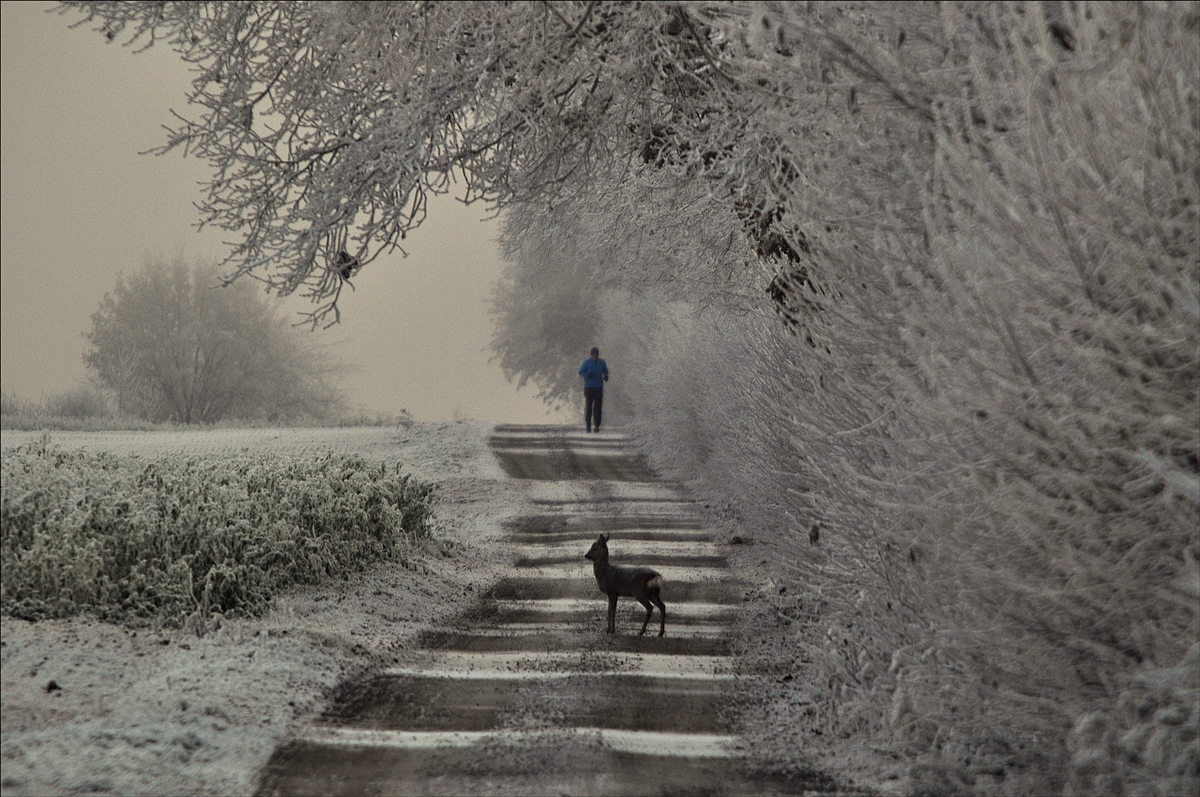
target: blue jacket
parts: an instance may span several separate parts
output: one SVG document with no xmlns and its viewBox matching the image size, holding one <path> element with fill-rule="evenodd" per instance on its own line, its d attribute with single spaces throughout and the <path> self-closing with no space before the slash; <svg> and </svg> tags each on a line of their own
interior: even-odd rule
<svg viewBox="0 0 1200 797">
<path fill-rule="evenodd" d="M 609 378 L 609 373 L 605 359 L 594 360 L 590 357 L 584 360 L 579 370 L 579 374 L 585 379 L 585 388 L 603 388 L 604 384 Z"/>
</svg>

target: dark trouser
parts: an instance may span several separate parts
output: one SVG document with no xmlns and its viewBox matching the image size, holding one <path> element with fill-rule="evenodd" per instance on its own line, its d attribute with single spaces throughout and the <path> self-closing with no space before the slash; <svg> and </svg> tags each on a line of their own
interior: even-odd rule
<svg viewBox="0 0 1200 797">
<path fill-rule="evenodd" d="M 594 429 L 599 432 L 601 424 L 603 396 L 603 387 L 598 387 L 594 388 L 584 387 L 585 401 L 585 419 L 586 425 L 589 430 Z"/>
</svg>

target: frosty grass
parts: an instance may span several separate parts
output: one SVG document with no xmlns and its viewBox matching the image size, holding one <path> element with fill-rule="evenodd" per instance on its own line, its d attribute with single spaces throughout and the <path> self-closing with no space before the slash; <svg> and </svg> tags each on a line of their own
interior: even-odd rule
<svg viewBox="0 0 1200 797">
<path fill-rule="evenodd" d="M 2 464 L 0 608 L 7 614 L 31 620 L 87 613 L 107 621 L 181 623 L 191 614 L 261 615 L 274 594 L 285 587 L 343 577 L 385 560 L 412 567 L 412 546 L 431 535 L 434 487 L 355 455 L 331 453 L 318 459 L 265 453 L 224 459 L 171 455 L 153 458 L 54 448 L 43 444 L 4 450 Z"/>
</svg>

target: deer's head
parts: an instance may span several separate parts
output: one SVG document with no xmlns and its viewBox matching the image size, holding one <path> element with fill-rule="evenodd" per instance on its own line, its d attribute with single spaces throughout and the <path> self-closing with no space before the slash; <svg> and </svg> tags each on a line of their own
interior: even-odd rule
<svg viewBox="0 0 1200 797">
<path fill-rule="evenodd" d="M 585 558 L 595 561 L 607 561 L 608 555 L 607 542 L 609 538 L 609 534 L 601 534 L 585 555 Z"/>
</svg>

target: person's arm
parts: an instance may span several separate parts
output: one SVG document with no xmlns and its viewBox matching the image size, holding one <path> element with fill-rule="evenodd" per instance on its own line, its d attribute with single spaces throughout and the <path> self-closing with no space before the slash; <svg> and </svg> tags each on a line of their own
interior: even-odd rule
<svg viewBox="0 0 1200 797">
<path fill-rule="evenodd" d="M 603 366 L 603 372 L 602 370 L 603 379 L 606 383 L 609 379 L 609 372 L 606 361 Z"/>
<path fill-rule="evenodd" d="M 586 367 L 589 360 L 584 360 L 579 370 L 579 375 L 586 379 L 587 375 L 586 371 Z"/>
</svg>

